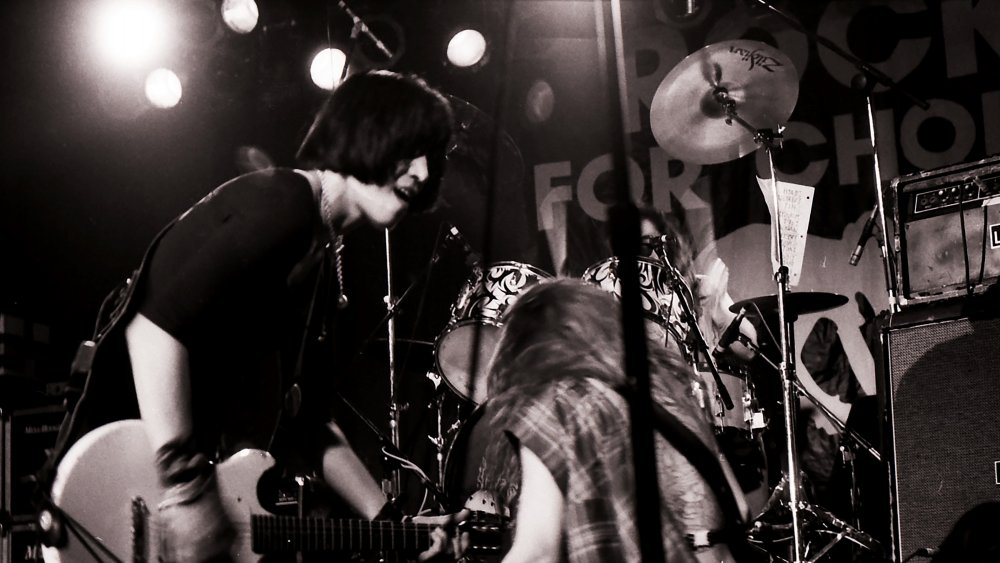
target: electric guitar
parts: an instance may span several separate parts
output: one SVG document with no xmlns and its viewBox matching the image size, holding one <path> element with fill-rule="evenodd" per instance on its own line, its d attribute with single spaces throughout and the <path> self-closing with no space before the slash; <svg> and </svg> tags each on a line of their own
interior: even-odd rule
<svg viewBox="0 0 1000 563">
<path fill-rule="evenodd" d="M 62 539 L 56 546 L 42 548 L 45 563 L 126 562 L 139 563 L 158 560 L 158 545 L 156 509 L 161 497 L 151 452 L 142 422 L 138 420 L 123 420 L 100 427 L 82 437 L 67 453 L 59 466 L 52 490 L 52 497 L 62 529 Z M 340 552 L 344 554 L 373 551 L 401 552 L 414 555 L 431 547 L 430 532 L 436 525 L 353 519 L 298 518 L 270 514 L 261 507 L 257 492 L 261 475 L 276 465 L 269 453 L 258 450 L 244 450 L 215 467 L 224 509 L 238 532 L 230 554 L 236 563 L 272 561 L 271 554 L 294 554 L 300 552 Z M 468 531 L 474 554 L 500 553 L 500 524 L 495 516 L 475 514 L 471 520 L 458 524 L 461 531 Z"/>
</svg>

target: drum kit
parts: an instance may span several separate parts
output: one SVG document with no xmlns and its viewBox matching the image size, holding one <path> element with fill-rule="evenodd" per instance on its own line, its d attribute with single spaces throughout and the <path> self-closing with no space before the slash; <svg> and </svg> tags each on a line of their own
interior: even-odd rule
<svg viewBox="0 0 1000 563">
<path fill-rule="evenodd" d="M 781 147 L 781 124 L 790 117 L 798 95 L 798 74 L 787 56 L 768 44 L 747 40 L 733 40 L 710 45 L 688 56 L 663 79 L 651 103 L 650 122 L 654 138 L 667 153 L 691 163 L 712 164 L 735 160 L 759 149 L 766 151 L 771 170 L 772 188 L 777 196 L 772 154 Z M 456 422 L 449 430 L 441 430 L 439 401 L 439 435 L 431 440 L 438 446 L 439 476 L 446 493 L 466 489 L 487 437 L 480 422 L 488 399 L 486 372 L 508 309 L 523 292 L 554 277 L 532 265 L 507 261 L 482 266 L 476 263 L 451 306 L 449 321 L 434 343 L 438 377 L 462 400 L 476 407 L 469 416 Z M 807 538 L 835 538 L 817 549 L 810 543 L 811 561 L 819 559 L 843 538 L 873 552 L 881 552 L 878 540 L 805 500 L 799 472 L 795 419 L 800 395 L 812 398 L 794 376 L 792 329 L 799 315 L 823 311 L 843 305 L 848 298 L 837 294 L 813 292 L 789 292 L 781 248 L 777 248 L 777 293 L 739 301 L 730 310 L 764 322 L 777 319 L 779 336 L 771 336 L 781 357 L 773 361 L 761 354 L 755 343 L 741 339 L 755 354 L 764 359 L 782 379 L 783 476 L 778 484 L 765 488 L 761 509 L 748 536 L 765 553 L 784 549 L 789 560 L 803 561 Z M 760 378 L 745 365 L 716 365 L 713 351 L 705 344 L 687 352 L 706 399 L 703 403 L 719 435 L 735 432 L 755 441 L 773 425 L 757 400 L 753 380 Z M 700 335 L 691 292 L 661 246 L 661 252 L 637 258 L 643 311 L 646 320 L 662 328 L 670 340 L 691 343 L 693 333 Z M 618 296 L 622 295 L 616 256 L 587 267 L 581 279 Z M 783 538 L 775 539 L 760 530 L 784 530 Z M 782 240 L 779 216 L 774 222 L 775 240 Z M 876 457 L 877 452 L 862 442 Z"/>
</svg>

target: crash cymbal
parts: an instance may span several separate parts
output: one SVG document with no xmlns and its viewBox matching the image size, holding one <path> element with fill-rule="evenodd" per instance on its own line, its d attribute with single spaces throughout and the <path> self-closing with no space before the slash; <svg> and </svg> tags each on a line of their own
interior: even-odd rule
<svg viewBox="0 0 1000 563">
<path fill-rule="evenodd" d="M 798 97 L 798 75 L 789 58 L 776 48 L 764 43 L 750 40 L 732 40 L 709 45 L 689 55 L 670 71 L 658 87 L 651 104 L 650 121 L 653 134 L 657 142 L 668 154 L 683 161 L 700 164 L 713 164 L 734 160 L 752 152 L 757 146 L 753 132 L 736 121 L 727 124 L 727 112 L 720 99 L 730 98 L 736 114 L 752 128 L 777 130 L 791 115 Z"/>
<path fill-rule="evenodd" d="M 483 183 L 490 173 L 490 158 L 492 150 L 496 150 L 497 187 L 519 189 L 524 173 L 524 165 L 522 156 L 515 142 L 507 132 L 497 127 L 495 121 L 485 112 L 473 104 L 461 98 L 447 94 L 455 118 L 456 128 L 452 146 L 448 150 L 449 168 L 472 166 L 483 178 Z"/>
<path fill-rule="evenodd" d="M 823 311 L 838 307 L 848 302 L 848 297 L 839 294 L 822 292 L 790 292 L 785 295 L 785 304 L 786 314 L 790 317 L 795 317 L 799 315 Z M 765 315 L 777 312 L 778 304 L 777 295 L 772 294 L 747 299 L 737 302 L 729 308 L 731 312 L 737 313 L 743 309 L 749 314 L 755 314 L 759 311 Z"/>
</svg>

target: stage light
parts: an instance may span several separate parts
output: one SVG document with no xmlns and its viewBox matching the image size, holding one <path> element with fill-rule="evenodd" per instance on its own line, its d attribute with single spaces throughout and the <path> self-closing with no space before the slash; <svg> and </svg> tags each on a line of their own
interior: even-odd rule
<svg viewBox="0 0 1000 563">
<path fill-rule="evenodd" d="M 555 95 L 553 89 L 549 83 L 544 80 L 536 80 L 530 87 L 526 93 L 524 107 L 527 119 L 532 123 L 537 124 L 545 122 L 551 117 L 554 110 L 555 102 Z"/>
<path fill-rule="evenodd" d="M 136 68 L 150 63 L 163 54 L 169 41 L 173 24 L 168 15 L 161 8 L 161 4 L 148 0 L 105 0 L 98 8 L 94 15 L 95 19 L 94 33 L 100 53 L 105 59 L 122 68 Z"/>
<path fill-rule="evenodd" d="M 484 61 L 487 48 L 487 43 L 485 38 L 480 32 L 473 29 L 465 29 L 455 34 L 450 40 L 447 47 L 447 59 L 454 65 L 461 68 L 467 68 L 472 67 Z"/>
<path fill-rule="evenodd" d="M 339 84 L 346 62 L 346 55 L 342 50 L 335 48 L 325 48 L 314 56 L 310 68 L 310 73 L 313 83 L 319 87 L 326 90 L 332 90 Z"/>
<path fill-rule="evenodd" d="M 257 25 L 259 16 L 258 6 L 254 0 L 224 0 L 221 7 L 222 18 L 226 25 L 233 31 L 240 34 L 246 34 L 252 31 Z"/>
<path fill-rule="evenodd" d="M 152 105 L 161 109 L 168 109 L 177 105 L 181 98 L 182 94 L 182 87 L 179 77 L 171 70 L 164 68 L 158 68 L 150 73 L 147 77 L 145 83 L 145 93 L 147 98 Z"/>
</svg>

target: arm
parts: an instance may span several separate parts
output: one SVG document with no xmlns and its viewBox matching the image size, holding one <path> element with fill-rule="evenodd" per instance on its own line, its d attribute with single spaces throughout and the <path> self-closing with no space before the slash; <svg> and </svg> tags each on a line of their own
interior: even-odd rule
<svg viewBox="0 0 1000 563">
<path fill-rule="evenodd" d="M 347 441 L 343 433 L 335 423 L 330 421 L 327 426 L 336 439 L 325 447 L 322 457 L 322 469 L 325 482 L 359 514 L 368 519 L 374 519 L 386 502 L 386 497 L 377 483 Z"/>
<path fill-rule="evenodd" d="M 559 560 L 563 523 L 563 495 L 552 475 L 540 459 L 528 447 L 520 446 L 519 451 L 521 467 L 521 484 L 514 539 L 510 550 L 503 559 L 503 563 L 532 562 L 541 563 Z"/>
<path fill-rule="evenodd" d="M 191 435 L 192 427 L 191 397 L 187 350 L 182 343 L 140 313 L 126 327 L 126 337 L 140 411 L 154 454 L 167 443 L 180 440 Z"/>
<path fill-rule="evenodd" d="M 126 327 L 126 336 L 140 411 L 156 461 L 156 468 L 163 491 L 158 508 L 161 531 L 158 550 L 161 558 L 168 561 L 213 560 L 228 552 L 234 536 L 234 531 L 224 512 L 218 493 L 214 470 L 205 456 L 194 450 L 190 384 L 187 349 L 183 344 L 143 315 L 139 314 Z"/>
</svg>

